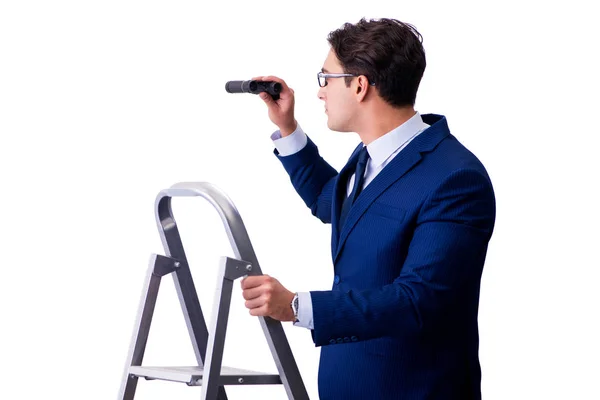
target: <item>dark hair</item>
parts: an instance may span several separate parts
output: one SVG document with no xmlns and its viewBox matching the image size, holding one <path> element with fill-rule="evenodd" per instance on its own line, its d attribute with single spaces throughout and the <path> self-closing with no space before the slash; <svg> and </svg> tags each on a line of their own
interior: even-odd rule
<svg viewBox="0 0 600 400">
<path fill-rule="evenodd" d="M 409 105 L 414 105 L 418 88 L 426 66 L 425 52 L 422 43 L 422 36 L 412 25 L 388 18 L 366 20 L 362 18 L 357 24 L 346 23 L 340 28 L 330 33 L 327 39 L 346 73 L 365 75 L 371 82 L 375 83 L 381 97 L 390 104 L 397 107 Z M 346 78 L 346 86 L 350 85 L 352 78 Z"/>
</svg>

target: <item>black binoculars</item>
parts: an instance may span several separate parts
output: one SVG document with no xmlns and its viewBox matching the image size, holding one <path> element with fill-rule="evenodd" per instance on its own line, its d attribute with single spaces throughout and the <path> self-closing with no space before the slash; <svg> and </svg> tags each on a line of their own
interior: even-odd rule
<svg viewBox="0 0 600 400">
<path fill-rule="evenodd" d="M 282 86 L 279 82 L 269 81 L 246 80 L 244 81 L 228 81 L 225 86 L 226 91 L 229 93 L 246 93 L 257 94 L 263 92 L 269 93 L 274 100 L 278 100 L 280 97 L 279 93 L 281 92 Z"/>
</svg>

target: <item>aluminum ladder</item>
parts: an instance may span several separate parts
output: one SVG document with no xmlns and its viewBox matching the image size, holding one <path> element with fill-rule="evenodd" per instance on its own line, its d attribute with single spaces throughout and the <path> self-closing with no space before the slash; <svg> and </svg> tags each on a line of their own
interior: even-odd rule
<svg viewBox="0 0 600 400">
<path fill-rule="evenodd" d="M 309 398 L 282 326 L 281 322 L 268 317 L 258 317 L 279 374 L 270 374 L 223 366 L 222 361 L 227 323 L 234 280 L 247 275 L 262 275 L 261 269 L 244 225 L 237 209 L 227 195 L 214 185 L 204 182 L 181 182 L 159 192 L 155 201 L 155 216 L 166 256 L 152 254 L 139 306 L 119 395 L 120 400 L 133 400 L 139 378 L 163 380 L 185 383 L 190 386 L 201 386 L 201 400 L 227 400 L 225 385 L 249 385 L 282 384 L 289 399 L 302 400 Z M 177 196 L 200 196 L 209 201 L 220 215 L 236 258 L 221 257 L 211 324 L 207 327 L 175 220 L 172 213 L 171 199 Z M 172 274 L 198 365 L 187 367 L 156 367 L 142 366 L 142 363 L 161 278 L 167 274 Z"/>
</svg>

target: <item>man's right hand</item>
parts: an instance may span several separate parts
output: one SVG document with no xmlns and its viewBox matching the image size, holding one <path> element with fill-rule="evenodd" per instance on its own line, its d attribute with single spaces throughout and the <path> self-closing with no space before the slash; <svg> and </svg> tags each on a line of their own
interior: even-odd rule
<svg viewBox="0 0 600 400">
<path fill-rule="evenodd" d="M 281 131 L 282 137 L 288 136 L 295 131 L 297 127 L 297 123 L 294 116 L 294 90 L 287 86 L 284 80 L 274 76 L 260 76 L 252 78 L 252 80 L 263 81 L 272 81 L 280 83 L 282 87 L 279 100 L 275 101 L 268 93 L 263 92 L 259 94 L 260 98 L 264 101 L 268 108 L 268 114 L 270 119 L 279 129 Z"/>
</svg>

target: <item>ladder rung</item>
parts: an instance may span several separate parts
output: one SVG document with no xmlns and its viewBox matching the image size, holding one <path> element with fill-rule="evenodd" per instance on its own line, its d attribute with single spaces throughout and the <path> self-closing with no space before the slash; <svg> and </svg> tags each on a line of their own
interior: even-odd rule
<svg viewBox="0 0 600 400">
<path fill-rule="evenodd" d="M 159 367 L 131 366 L 128 372 L 132 375 L 149 379 L 155 379 L 179 382 L 185 383 L 191 386 L 199 386 L 202 384 L 203 368 L 198 366 L 168 367 Z M 281 377 L 277 374 L 269 374 L 237 368 L 222 366 L 221 371 L 219 385 L 238 385 L 257 384 L 261 385 L 268 384 L 282 384 Z"/>
</svg>

